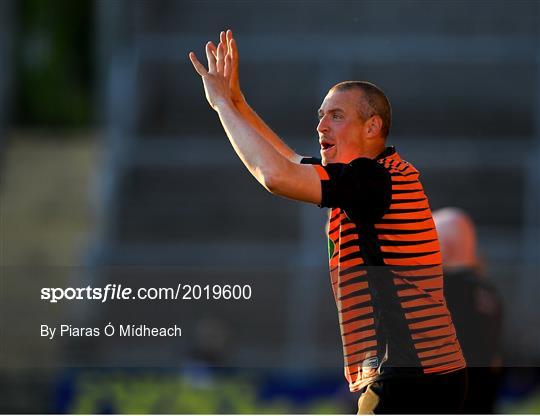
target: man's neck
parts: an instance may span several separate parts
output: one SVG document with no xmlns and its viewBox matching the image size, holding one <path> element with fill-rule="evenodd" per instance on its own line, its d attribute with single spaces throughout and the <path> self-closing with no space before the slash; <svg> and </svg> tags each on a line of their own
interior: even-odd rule
<svg viewBox="0 0 540 416">
<path fill-rule="evenodd" d="M 372 146 L 368 148 L 366 148 L 362 157 L 371 158 L 369 159 L 374 159 L 383 152 L 386 148 L 385 143 L 380 143 L 382 144 L 377 144 L 376 146 Z"/>
</svg>

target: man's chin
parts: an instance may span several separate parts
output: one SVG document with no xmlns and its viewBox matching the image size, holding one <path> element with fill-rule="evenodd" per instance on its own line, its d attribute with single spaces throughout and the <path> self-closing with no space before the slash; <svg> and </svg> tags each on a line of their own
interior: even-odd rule
<svg viewBox="0 0 540 416">
<path fill-rule="evenodd" d="M 325 166 L 328 164 L 333 163 L 331 158 L 327 157 L 326 157 L 323 155 L 321 155 L 321 163 L 324 167 Z"/>
<path fill-rule="evenodd" d="M 331 149 L 327 149 L 323 150 L 320 151 L 321 160 L 321 164 L 324 166 L 328 165 L 326 164 L 336 163 L 335 158 L 336 160 L 336 150 L 333 146 Z"/>
</svg>

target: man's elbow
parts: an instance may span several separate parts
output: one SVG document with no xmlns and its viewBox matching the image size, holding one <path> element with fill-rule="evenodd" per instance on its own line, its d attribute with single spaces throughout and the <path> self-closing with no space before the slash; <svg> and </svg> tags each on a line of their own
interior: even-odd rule
<svg viewBox="0 0 540 416">
<path fill-rule="evenodd" d="M 277 195 L 281 195 L 283 191 L 284 182 L 283 177 L 279 172 L 272 171 L 263 173 L 261 183 L 266 190 L 273 194 Z"/>
</svg>

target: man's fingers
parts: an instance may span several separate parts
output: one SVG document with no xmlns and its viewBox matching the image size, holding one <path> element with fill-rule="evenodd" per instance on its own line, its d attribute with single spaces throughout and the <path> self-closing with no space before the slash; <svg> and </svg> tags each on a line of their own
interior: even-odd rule
<svg viewBox="0 0 540 416">
<path fill-rule="evenodd" d="M 225 58 L 224 71 L 224 76 L 227 78 L 229 78 L 230 74 L 231 74 L 232 58 L 230 54 L 228 52 Z"/>
<path fill-rule="evenodd" d="M 220 41 L 220 42 L 217 48 L 217 72 L 219 73 L 223 73 L 224 69 L 225 61 L 225 47 L 224 43 Z"/>
<path fill-rule="evenodd" d="M 233 36 L 233 34 L 232 30 L 228 29 L 225 34 L 225 36 L 227 47 L 227 54 L 231 54 L 232 62 L 234 67 L 238 67 L 238 54 L 236 42 Z"/>
<path fill-rule="evenodd" d="M 239 63 L 237 47 L 236 42 L 234 38 L 231 38 L 230 43 L 230 47 L 232 54 L 232 60 L 233 68 L 232 68 L 235 72 L 238 68 L 238 65 Z"/>
<path fill-rule="evenodd" d="M 227 42 L 231 42 L 230 41 L 233 37 L 232 31 L 229 29 L 228 31 L 227 29 L 226 36 Z"/>
<path fill-rule="evenodd" d="M 230 30 L 227 30 L 226 33 L 225 38 L 225 42 L 227 49 L 227 54 L 229 54 L 231 53 L 230 48 Z"/>
<path fill-rule="evenodd" d="M 214 55 L 213 51 L 215 50 L 215 46 L 212 42 L 208 42 L 206 45 L 206 52 L 208 63 L 208 73 L 215 73 L 216 71 L 216 58 Z"/>
<path fill-rule="evenodd" d="M 220 34 L 220 43 L 223 43 L 225 46 L 227 43 L 226 35 L 224 31 L 221 31 Z"/>
<path fill-rule="evenodd" d="M 217 57 L 217 50 L 215 45 L 210 41 L 207 44 L 207 45 L 210 49 L 213 55 Z"/>
<path fill-rule="evenodd" d="M 196 56 L 194 52 L 189 52 L 189 57 L 196 71 L 201 77 L 207 75 L 208 72 L 207 72 L 205 68 L 199 61 Z"/>
<path fill-rule="evenodd" d="M 220 35 L 220 42 L 218 47 L 218 51 L 220 46 L 222 47 L 221 53 L 222 52 L 221 58 L 222 60 L 222 65 L 218 65 L 218 70 L 224 71 L 225 63 L 226 65 L 225 59 L 228 52 L 228 47 L 227 43 L 226 32 L 221 30 Z M 218 63 L 220 62 L 218 58 Z"/>
</svg>

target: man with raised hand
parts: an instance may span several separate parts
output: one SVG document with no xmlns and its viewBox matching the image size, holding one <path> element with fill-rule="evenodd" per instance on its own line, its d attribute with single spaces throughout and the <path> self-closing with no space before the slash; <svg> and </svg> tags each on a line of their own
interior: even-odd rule
<svg viewBox="0 0 540 416">
<path fill-rule="evenodd" d="M 419 179 L 419 173 L 412 164 L 402 160 L 394 148 L 385 146 L 391 123 L 391 111 L 388 99 L 378 87 L 366 81 L 345 81 L 331 87 L 318 111 L 319 123 L 317 127 L 321 159 L 301 157 L 286 145 L 248 105 L 240 89 L 238 74 L 238 51 L 231 31 L 221 32 L 218 47 L 211 42 L 206 43 L 207 70 L 191 51 L 189 56 L 203 83 L 208 102 L 216 112 L 235 151 L 243 163 L 260 184 L 273 194 L 330 208 L 327 227 L 331 284 L 337 307 L 344 354 L 345 375 L 351 392 L 360 392 L 358 413 L 458 412 L 464 397 L 466 386 L 465 362 L 443 294 L 442 261 L 436 232 L 428 202 Z"/>
</svg>

